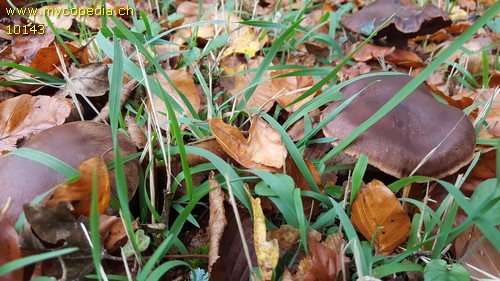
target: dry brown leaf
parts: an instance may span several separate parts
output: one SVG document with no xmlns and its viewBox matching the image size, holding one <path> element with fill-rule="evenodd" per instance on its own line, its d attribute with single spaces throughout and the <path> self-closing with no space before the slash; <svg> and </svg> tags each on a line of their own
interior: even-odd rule
<svg viewBox="0 0 500 281">
<path fill-rule="evenodd" d="M 346 257 L 341 255 L 343 242 L 342 233 L 339 232 L 328 237 L 321 244 L 318 240 L 311 236 L 308 239 L 308 243 L 310 250 L 310 254 L 301 260 L 297 272 L 294 276 L 287 274 L 287 280 L 302 281 L 324 281 L 335 280 L 342 269 L 342 263 L 350 260 Z"/>
<path fill-rule="evenodd" d="M 383 59 L 387 62 L 395 65 L 407 67 L 422 67 L 426 65 L 421 58 L 416 54 L 412 51 L 399 49 L 389 46 L 378 46 L 370 44 L 366 44 L 359 52 L 354 55 L 354 59 L 359 62 L 364 62 L 372 60 L 379 60 Z M 350 50 L 352 51 L 359 46 L 362 42 L 357 42 L 351 46 Z"/>
<path fill-rule="evenodd" d="M 215 179 L 212 174 L 209 178 L 209 186 L 211 190 L 209 194 L 210 211 L 209 228 L 210 242 L 210 246 L 208 260 L 208 272 L 211 273 L 212 267 L 215 263 L 219 257 L 219 248 L 220 244 L 227 222 L 224 206 L 224 194 L 219 184 Z"/>
<path fill-rule="evenodd" d="M 191 75 L 185 70 L 166 70 L 167 75 L 171 79 L 173 83 L 187 99 L 196 112 L 200 111 L 201 101 L 198 92 Z M 180 96 L 175 89 L 163 75 L 159 74 L 154 77 L 155 81 L 156 79 L 166 92 L 169 95 L 174 99 L 188 116 L 192 117 L 192 115 Z M 154 108 L 158 114 L 157 115 L 161 126 L 165 126 L 169 120 L 166 115 L 167 111 L 163 100 L 158 96 L 152 93 L 152 100 L 149 101 L 154 104 Z"/>
<path fill-rule="evenodd" d="M 0 255 L 0 267 L 7 263 L 21 258 L 21 252 L 19 242 L 19 238 L 17 233 L 14 227 L 4 215 L 0 213 L 0 244 L 2 248 L 2 252 Z M 19 281 L 23 280 L 23 270 L 22 268 L 0 276 L 0 281 Z"/>
<path fill-rule="evenodd" d="M 62 124 L 69 115 L 71 111 L 71 103 L 64 99 L 45 96 L 39 96 L 33 97 L 29 95 L 22 95 L 0 103 L 0 153 L 15 150 L 17 146 L 18 141 L 31 135 L 43 130 Z"/>
<path fill-rule="evenodd" d="M 37 36 L 14 36 L 12 43 L 12 52 L 16 58 L 20 59 L 24 58 L 24 61 L 32 61 L 37 51 L 41 48 L 47 47 L 54 41 L 55 37 L 54 33 L 50 29 L 46 29 L 44 34 L 37 34 Z"/>
<path fill-rule="evenodd" d="M 45 206 L 56 206 L 61 202 L 66 202 L 72 205 L 73 209 L 73 213 L 77 218 L 81 215 L 89 217 L 90 214 L 93 185 L 97 184 L 98 202 L 98 207 L 99 213 L 103 213 L 107 207 L 110 199 L 110 182 L 109 173 L 106 164 L 101 158 L 96 156 L 89 159 L 81 163 L 78 168 L 80 172 L 80 177 L 75 181 L 61 184 L 48 199 Z"/>
<path fill-rule="evenodd" d="M 250 83 L 256 73 L 253 72 L 242 74 L 240 72 L 252 69 L 257 69 L 262 61 L 264 57 L 258 56 L 248 62 L 242 61 L 236 56 L 229 56 L 220 61 L 220 65 L 224 70 L 225 76 L 221 77 L 220 82 L 232 97 L 236 97 L 237 102 L 241 102 L 245 91 L 250 85 Z M 246 103 L 244 108 L 256 108 L 266 112 L 270 110 L 274 104 L 275 96 L 270 79 L 270 72 L 266 72 L 252 95 Z"/>
<path fill-rule="evenodd" d="M 40 274 L 47 276 L 62 276 L 63 269 L 67 280 L 84 280 L 86 275 L 94 271 L 95 267 L 92 265 L 91 248 L 81 224 L 85 223 L 88 230 L 88 219 L 83 217 L 77 220 L 66 204 L 60 204 L 53 207 L 37 205 L 24 204 L 24 209 L 27 223 L 25 223 L 21 236 L 23 243 L 23 248 L 38 252 L 48 252 L 61 247 L 76 247 L 80 250 L 61 257 L 64 262 L 64 270 L 59 264 L 57 260 L 57 266 L 50 266 L 51 260 L 44 261 Z"/>
<path fill-rule="evenodd" d="M 68 96 L 71 92 L 89 97 L 96 97 L 105 95 L 109 90 L 108 67 L 106 63 L 92 63 L 83 65 L 79 68 L 72 66 L 69 71 L 69 80 L 64 88 L 60 91 L 59 96 L 64 97 Z"/>
<path fill-rule="evenodd" d="M 103 240 L 103 246 L 107 253 L 112 253 L 120 249 L 127 242 L 128 238 L 125 227 L 121 218 L 116 216 L 112 216 L 101 214 L 99 218 L 99 231 L 100 235 Z M 138 227 L 137 221 L 132 222 L 132 227 L 135 231 Z"/>
<path fill-rule="evenodd" d="M 134 143 L 136 147 L 140 149 L 144 149 L 148 141 L 148 140 L 142 128 L 135 122 L 134 118 L 129 115 L 127 115 L 124 119 L 127 126 L 127 133 L 129 134 L 130 138 Z"/>
<path fill-rule="evenodd" d="M 216 139 L 226 153 L 228 154 L 240 164 L 249 169 L 255 169 L 273 171 L 283 166 L 284 159 L 286 158 L 287 152 L 277 131 L 259 117 L 255 117 L 251 125 L 248 141 L 238 129 L 233 126 L 226 124 L 219 117 L 209 120 L 210 128 Z"/>
<path fill-rule="evenodd" d="M 301 101 L 290 106 L 287 106 L 296 99 L 312 86 L 315 82 L 315 79 L 311 76 L 287 76 L 289 77 L 278 78 L 274 78 L 272 81 L 273 92 L 278 96 L 276 100 L 280 106 L 282 106 L 286 111 L 290 112 L 294 112 L 304 104 L 310 100 L 315 96 L 311 95 Z M 273 78 L 274 77 L 288 73 L 295 70 L 288 70 L 286 71 L 277 71 L 272 74 Z"/>
<path fill-rule="evenodd" d="M 254 57 L 261 47 L 261 43 L 259 39 L 260 35 L 257 33 L 256 29 L 249 26 L 244 26 L 240 29 L 233 32 L 230 37 L 229 45 L 222 55 L 222 58 L 229 56 L 233 54 L 244 54 L 250 57 Z M 267 42 L 267 35 L 266 37 L 265 37 Z"/>
<path fill-rule="evenodd" d="M 56 68 L 61 68 L 61 63 L 57 49 L 58 49 L 65 63 L 66 67 L 69 67 L 71 58 L 65 49 L 60 45 L 51 45 L 51 46 L 44 48 L 39 49 L 29 67 L 46 73 L 53 74 L 59 74 L 59 70 Z M 85 47 L 80 48 L 76 47 L 71 44 L 67 43 L 66 44 L 73 55 L 83 64 L 87 63 L 88 59 Z"/>
<path fill-rule="evenodd" d="M 279 247 L 280 252 L 285 252 L 290 250 L 294 250 L 298 244 L 300 240 L 300 233 L 298 229 L 290 225 L 281 225 L 279 229 L 270 230 L 267 234 L 267 240 L 269 241 L 274 239 L 278 241 Z"/>
<path fill-rule="evenodd" d="M 277 168 L 281 168 L 283 165 L 287 155 L 287 151 L 282 141 L 280 134 L 259 116 L 257 114 L 253 119 L 249 131 L 249 135 L 247 143 L 248 151 L 250 155 L 250 160 L 256 163 Z"/>
<path fill-rule="evenodd" d="M 376 234 L 374 246 L 377 250 L 384 255 L 390 255 L 395 249 L 395 248 L 405 241 L 409 235 L 411 225 L 409 216 L 405 212 L 401 204 L 391 190 L 386 187 L 383 183 L 377 180 L 373 180 L 372 182 L 368 183 L 366 187 L 361 190 L 354 201 L 352 206 L 351 221 L 356 229 L 370 242 Z"/>
<path fill-rule="evenodd" d="M 496 177 L 496 150 L 492 150 L 481 154 L 480 158 L 463 184 L 461 190 L 465 195 L 470 196 L 478 185 L 484 181 Z"/>
<path fill-rule="evenodd" d="M 493 276 L 500 276 L 500 252 L 498 252 L 488 239 L 485 239 L 483 233 L 474 225 L 472 225 L 463 232 L 454 240 L 452 248 L 455 254 L 456 259 L 460 259 L 461 263 L 471 274 L 471 276 L 476 277 L 472 280 L 479 279 L 485 280 L 492 277 L 482 273 L 485 272 Z M 458 211 L 454 224 L 458 225 L 464 222 L 468 218 L 462 210 Z M 484 271 L 480 272 L 478 269 Z"/>
<path fill-rule="evenodd" d="M 254 241 L 255 251 L 260 272 L 261 278 L 263 280 L 272 280 L 273 273 L 273 269 L 275 269 L 278 263 L 279 257 L 279 247 L 278 242 L 275 238 L 267 242 L 266 225 L 265 220 L 266 220 L 261 207 L 259 198 L 254 199 L 250 196 L 249 196 L 252 206 L 254 222 Z"/>
</svg>

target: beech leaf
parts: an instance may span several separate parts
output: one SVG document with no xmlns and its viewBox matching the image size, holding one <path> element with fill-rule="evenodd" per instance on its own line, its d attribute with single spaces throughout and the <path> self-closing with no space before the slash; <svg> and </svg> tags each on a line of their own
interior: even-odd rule
<svg viewBox="0 0 500 281">
<path fill-rule="evenodd" d="M 374 246 L 379 252 L 385 255 L 391 254 L 395 248 L 405 241 L 409 235 L 411 225 L 409 216 L 405 212 L 401 204 L 391 190 L 378 180 L 374 180 L 367 184 L 366 188 L 363 188 L 354 201 L 352 207 L 351 221 L 356 229 L 370 242 L 375 235 Z"/>
<path fill-rule="evenodd" d="M 0 152 L 8 152 L 16 149 L 18 141 L 31 135 L 58 125 L 61 125 L 69 115 L 71 111 L 71 103 L 64 99 L 45 96 L 38 96 L 34 97 L 29 95 L 24 94 L 17 97 L 6 100 L 0 104 Z"/>
<path fill-rule="evenodd" d="M 104 212 L 108 205 L 110 198 L 110 184 L 109 173 L 105 163 L 101 158 L 96 156 L 89 159 L 81 163 L 78 168 L 81 174 L 79 178 L 76 181 L 64 183 L 59 186 L 50 197 L 46 203 L 47 206 L 56 206 L 61 202 L 69 202 L 74 208 L 73 212 L 76 217 L 82 215 L 87 217 L 90 215 L 92 191 L 94 182 L 94 173 L 98 190 L 98 208 L 100 213 Z"/>
</svg>

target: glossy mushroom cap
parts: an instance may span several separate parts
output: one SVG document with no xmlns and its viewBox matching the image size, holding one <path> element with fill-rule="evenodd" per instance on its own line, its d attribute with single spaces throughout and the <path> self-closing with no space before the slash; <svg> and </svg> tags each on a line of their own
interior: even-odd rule
<svg viewBox="0 0 500 281">
<path fill-rule="evenodd" d="M 391 111 L 372 126 L 365 131 L 346 148 L 344 152 L 357 158 L 361 154 L 367 155 L 369 163 L 386 173 L 399 178 L 408 177 L 429 152 L 436 148 L 432 155 L 414 174 L 438 178 L 442 178 L 455 172 L 472 160 L 475 146 L 475 132 L 471 123 L 461 110 L 439 102 L 433 97 L 425 85 L 421 85 Z M 328 124 L 322 129 L 326 137 L 335 137 L 342 141 L 357 127 L 369 118 L 386 103 L 405 85 L 413 78 L 408 75 L 397 75 L 385 76 L 381 75 L 363 78 L 350 84 L 341 90 L 347 99 L 360 92 L 360 94 L 350 103 Z M 339 106 L 343 102 L 333 102 L 322 112 L 322 119 Z"/>
<path fill-rule="evenodd" d="M 76 168 L 83 161 L 95 156 L 101 156 L 106 163 L 114 160 L 113 145 L 110 126 L 101 123 L 86 121 L 78 121 L 65 124 L 45 130 L 33 136 L 22 146 L 44 152 L 57 158 Z M 38 196 L 65 181 L 65 177 L 49 167 L 32 160 L 15 155 L 8 155 L 0 159 L 0 205 L 6 204 L 8 196 L 13 199 L 13 203 L 6 215 L 12 223 L 16 220 L 22 212 L 24 204 L 29 203 Z M 128 190 L 129 198 L 135 193 L 138 182 L 138 168 L 137 159 L 124 164 Z M 130 139 L 122 134 L 118 134 L 118 141 L 122 157 L 136 152 L 136 147 Z M 110 184 L 112 195 L 116 197 L 116 184 L 113 170 L 110 170 Z"/>
<path fill-rule="evenodd" d="M 375 38 L 387 37 L 387 42 L 396 42 L 409 39 L 421 35 L 431 34 L 444 27 L 450 26 L 452 22 L 445 12 L 430 3 L 420 8 L 409 4 L 405 5 L 399 0 L 378 0 L 358 11 L 353 14 L 346 14 L 341 20 L 341 24 L 348 29 L 359 34 L 369 35 L 385 22 L 391 16 L 396 13 L 385 28 L 378 33 Z"/>
</svg>

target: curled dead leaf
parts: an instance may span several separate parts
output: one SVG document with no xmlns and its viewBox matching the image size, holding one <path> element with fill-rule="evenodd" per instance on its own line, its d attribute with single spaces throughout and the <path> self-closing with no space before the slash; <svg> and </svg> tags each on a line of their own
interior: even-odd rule
<svg viewBox="0 0 500 281">
<path fill-rule="evenodd" d="M 2 245 L 2 252 L 0 255 L 0 267 L 7 263 L 21 258 L 21 251 L 19 243 L 19 238 L 17 233 L 14 227 L 6 217 L 2 214 L 0 214 L 0 245 Z M 0 281 L 19 281 L 23 280 L 23 268 L 16 270 L 0 276 Z"/>
<path fill-rule="evenodd" d="M 49 198 L 45 205 L 50 206 L 56 206 L 61 202 L 66 202 L 72 205 L 73 209 L 73 213 L 77 218 L 81 215 L 88 217 L 90 215 L 92 195 L 93 185 L 97 184 L 98 200 L 98 209 L 100 213 L 104 212 L 108 205 L 110 198 L 110 184 L 109 173 L 105 163 L 102 158 L 95 156 L 81 163 L 78 168 L 80 172 L 80 177 L 75 181 L 61 184 Z"/>
<path fill-rule="evenodd" d="M 120 217 L 101 214 L 99 218 L 99 231 L 100 235 L 103 240 L 103 246 L 107 253 L 112 253 L 116 251 L 121 247 L 124 246 L 128 238 L 125 227 Z M 132 222 L 132 227 L 135 231 L 138 227 L 137 221 Z"/>
<path fill-rule="evenodd" d="M 224 194 L 219 184 L 211 174 L 209 181 L 209 185 L 212 190 L 209 194 L 210 210 L 209 228 L 210 240 L 209 259 L 208 270 L 209 274 L 212 270 L 212 267 L 215 263 L 219 257 L 219 248 L 220 244 L 227 222 L 224 206 Z"/>
<path fill-rule="evenodd" d="M 251 201 L 253 213 L 254 221 L 254 241 L 255 251 L 260 272 L 262 280 L 272 280 L 273 271 L 276 267 L 278 263 L 279 257 L 279 248 L 278 241 L 274 239 L 267 241 L 267 236 L 266 232 L 265 219 L 266 219 L 264 215 L 261 207 L 259 198 L 255 199 L 249 196 Z"/>
<path fill-rule="evenodd" d="M 361 190 L 354 201 L 352 206 L 351 221 L 356 229 L 370 242 L 375 235 L 374 246 L 379 252 L 385 255 L 389 255 L 402 243 L 408 238 L 410 231 L 411 224 L 409 216 L 405 212 L 401 204 L 391 190 L 378 180 L 374 180 L 366 185 L 366 187 Z"/>
<path fill-rule="evenodd" d="M 278 168 L 282 167 L 287 154 L 285 147 L 278 132 L 263 120 L 256 116 L 253 120 L 247 140 L 240 131 L 235 127 L 224 123 L 222 119 L 218 118 L 211 119 L 209 122 L 212 132 L 223 149 L 228 154 L 240 164 L 247 168 L 274 171 Z"/>
</svg>

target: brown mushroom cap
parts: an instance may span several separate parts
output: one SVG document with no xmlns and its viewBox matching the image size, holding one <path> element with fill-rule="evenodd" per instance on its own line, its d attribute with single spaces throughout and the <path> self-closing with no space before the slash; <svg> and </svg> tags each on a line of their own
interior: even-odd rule
<svg viewBox="0 0 500 281">
<path fill-rule="evenodd" d="M 375 30 L 392 15 L 396 13 L 385 28 L 378 33 L 375 38 L 387 37 L 387 41 L 391 42 L 395 42 L 422 35 L 431 34 L 444 27 L 450 26 L 452 22 L 445 12 L 430 3 L 420 8 L 413 5 L 405 5 L 399 0 L 378 0 L 358 11 L 353 14 L 346 14 L 341 20 L 341 24 L 350 30 L 356 33 L 367 35 L 371 34 Z"/>
<path fill-rule="evenodd" d="M 110 126 L 101 123 L 86 121 L 79 121 L 65 124 L 40 132 L 29 139 L 22 147 L 43 151 L 59 159 L 76 168 L 83 161 L 95 156 L 102 156 L 106 163 L 114 160 L 113 145 Z M 64 176 L 52 169 L 35 161 L 15 155 L 8 155 L 0 159 L 0 204 L 4 204 L 10 196 L 14 201 L 7 214 L 10 221 L 14 222 L 22 212 L 23 205 L 30 202 L 38 196 L 66 180 Z M 129 198 L 135 193 L 138 182 L 138 170 L 137 159 L 124 164 L 126 176 Z M 135 146 L 131 140 L 123 134 L 118 134 L 118 141 L 123 156 L 132 154 L 136 152 Z M 113 170 L 110 170 L 110 181 L 112 194 L 116 197 L 116 184 Z"/>
<path fill-rule="evenodd" d="M 430 152 L 437 147 L 431 157 L 416 171 L 415 175 L 419 175 L 442 178 L 455 172 L 472 160 L 475 146 L 475 132 L 471 123 L 461 110 L 439 102 L 432 96 L 425 85 L 421 85 L 390 112 L 365 131 L 349 145 L 345 148 L 344 152 L 357 158 L 361 154 L 367 155 L 369 163 L 388 174 L 400 178 L 408 176 L 426 156 Z M 379 75 L 360 79 L 341 89 L 347 99 L 360 92 L 360 94 L 351 102 L 329 123 L 322 129 L 326 137 L 335 137 L 342 141 L 357 127 L 369 118 L 394 96 L 400 89 L 413 78 L 408 75 L 396 75 L 388 76 Z M 336 102 L 329 105 L 322 113 L 322 119 L 339 106 L 342 102 Z"/>
</svg>

